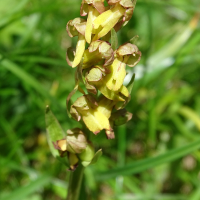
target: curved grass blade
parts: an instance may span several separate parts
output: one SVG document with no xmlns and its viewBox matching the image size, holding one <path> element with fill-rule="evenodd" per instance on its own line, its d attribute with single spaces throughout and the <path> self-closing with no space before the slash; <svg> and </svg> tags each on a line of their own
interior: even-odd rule
<svg viewBox="0 0 200 200">
<path fill-rule="evenodd" d="M 160 165 L 169 162 L 171 162 L 186 155 L 195 151 L 199 149 L 200 147 L 200 139 L 196 141 L 184 146 L 168 151 L 168 152 L 152 158 L 143 159 L 143 160 L 127 164 L 126 166 L 110 170 L 105 172 L 101 172 L 97 173 L 96 178 L 98 180 L 104 180 L 114 178 L 120 175 L 130 175 L 134 174 L 139 173 L 146 170 Z"/>
</svg>

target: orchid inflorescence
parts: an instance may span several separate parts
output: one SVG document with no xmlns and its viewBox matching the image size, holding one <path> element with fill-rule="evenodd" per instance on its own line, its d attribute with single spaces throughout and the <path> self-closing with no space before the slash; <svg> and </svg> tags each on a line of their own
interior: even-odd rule
<svg viewBox="0 0 200 200">
<path fill-rule="evenodd" d="M 132 114 L 125 110 L 125 106 L 130 100 L 130 96 L 134 75 L 127 86 L 123 85 L 126 74 L 126 65 L 133 67 L 140 61 L 141 53 L 136 45 L 130 42 L 122 45 L 117 48 L 113 42 L 117 37 L 116 32 L 131 19 L 135 6 L 137 0 L 107 0 L 105 3 L 104 0 L 82 0 L 80 11 L 80 16 L 87 16 L 87 19 L 83 18 L 76 18 L 68 22 L 66 28 L 69 36 L 72 37 L 78 36 L 76 50 L 70 47 L 67 51 L 67 62 L 72 68 L 76 67 L 75 78 L 75 86 L 73 90 L 69 95 L 67 99 L 67 108 L 69 116 L 77 121 L 81 121 L 88 130 L 96 135 L 104 129 L 108 139 L 115 139 L 114 130 L 114 126 L 118 126 L 124 124 L 132 118 Z M 79 160 L 86 167 L 98 157 L 99 153 L 94 154 L 94 149 L 92 143 L 87 138 L 83 130 L 76 128 L 77 129 L 68 130 L 66 138 L 58 140 L 54 143 L 54 147 L 59 150 L 61 156 L 68 155 L 71 170 L 75 169 Z M 75 102 L 71 103 L 71 97 L 77 90 L 83 94 Z M 81 86 L 85 85 L 85 90 Z M 109 42 L 111 37 L 111 45 Z"/>
</svg>

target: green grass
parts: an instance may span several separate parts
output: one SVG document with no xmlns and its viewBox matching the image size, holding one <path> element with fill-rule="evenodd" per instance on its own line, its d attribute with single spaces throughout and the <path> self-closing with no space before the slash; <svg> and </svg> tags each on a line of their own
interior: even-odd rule
<svg viewBox="0 0 200 200">
<path fill-rule="evenodd" d="M 92 137 L 97 149 L 102 148 L 103 154 L 98 163 L 87 168 L 81 190 L 82 194 L 80 199 L 129 200 L 200 200 L 199 170 L 200 164 L 200 50 L 199 20 L 198 15 L 200 5 L 199 0 L 182 0 L 156 1 L 138 0 L 133 16 L 129 23 L 117 34 L 119 46 L 136 35 L 140 35 L 137 44 L 143 56 L 138 66 L 129 69 L 129 73 L 136 73 L 136 80 L 133 86 L 132 98 L 127 107 L 128 111 L 133 113 L 133 119 L 125 126 L 119 127 L 116 131 L 116 140 L 107 140 L 104 133 Z M 67 34 L 65 28 L 68 21 L 79 16 L 81 0 L 53 0 L 0 0 L 0 7 L 0 132 L 1 136 L 0 145 L 0 180 L 1 190 L 0 199 L 5 200 L 49 200 L 62 199 L 66 196 L 69 173 L 51 154 L 46 139 L 44 114 L 46 105 L 50 105 L 52 110 L 65 130 L 76 127 L 78 123 L 68 117 L 66 109 L 66 98 L 74 86 L 74 70 L 69 67 L 65 61 L 66 49 L 70 46 L 76 44 L 76 38 L 71 39 Z M 78 95 L 74 95 L 73 100 Z"/>
</svg>

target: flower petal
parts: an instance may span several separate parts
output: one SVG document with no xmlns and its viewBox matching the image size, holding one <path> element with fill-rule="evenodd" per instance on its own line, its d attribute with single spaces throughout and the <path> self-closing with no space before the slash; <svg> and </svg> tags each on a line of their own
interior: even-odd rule
<svg viewBox="0 0 200 200">
<path fill-rule="evenodd" d="M 77 41 L 76 50 L 75 57 L 72 65 L 73 69 L 75 67 L 80 63 L 84 53 L 85 49 L 85 43 L 86 45 L 85 37 L 83 35 L 79 34 L 78 43 Z"/>
<path fill-rule="evenodd" d="M 86 25 L 85 36 L 87 42 L 90 43 L 91 41 L 92 30 L 93 28 L 92 24 L 93 22 L 99 14 L 97 10 L 91 6 L 88 7 L 89 11 Z"/>
</svg>

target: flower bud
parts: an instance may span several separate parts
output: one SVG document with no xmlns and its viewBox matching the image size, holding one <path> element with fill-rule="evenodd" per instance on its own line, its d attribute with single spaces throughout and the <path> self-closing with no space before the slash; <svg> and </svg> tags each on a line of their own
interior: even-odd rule
<svg viewBox="0 0 200 200">
<path fill-rule="evenodd" d="M 74 171 L 78 166 L 79 159 L 78 159 L 77 155 L 72 153 L 68 153 L 68 157 L 70 168 L 67 170 L 71 171 Z"/>
<path fill-rule="evenodd" d="M 67 130 L 68 135 L 67 135 L 65 139 L 59 140 L 58 140 L 54 143 L 53 143 L 55 148 L 59 150 L 61 152 L 79 153 L 80 153 L 86 148 L 88 141 L 87 143 L 87 139 L 84 133 L 78 128 L 73 128 L 75 129 L 71 129 Z"/>
<path fill-rule="evenodd" d="M 85 167 L 89 165 L 93 158 L 95 154 L 94 150 L 94 146 L 93 148 L 92 144 L 88 144 L 86 148 L 83 152 L 78 155 L 79 159 L 80 159 L 83 166 Z"/>
<path fill-rule="evenodd" d="M 88 144 L 87 139 L 85 135 L 81 130 L 82 129 L 77 128 L 73 128 L 75 129 L 69 129 L 67 132 L 67 151 L 71 152 L 72 153 L 80 153 L 86 148 L 87 144 Z"/>
</svg>

